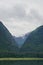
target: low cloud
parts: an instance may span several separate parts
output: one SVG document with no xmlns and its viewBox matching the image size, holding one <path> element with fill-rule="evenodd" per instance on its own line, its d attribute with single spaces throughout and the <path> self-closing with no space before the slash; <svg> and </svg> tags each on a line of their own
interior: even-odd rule
<svg viewBox="0 0 43 65">
<path fill-rule="evenodd" d="M 13 34 L 14 36 L 14 31 L 16 35 L 20 34 L 21 36 L 21 34 L 32 30 L 41 25 L 43 25 L 43 6 L 42 8 L 43 4 L 43 0 L 0 0 L 0 21 L 1 19 L 4 23 Z M 14 29 L 15 27 L 15 31 Z"/>
<path fill-rule="evenodd" d="M 43 15 L 40 15 L 40 14 L 37 10 L 33 9 L 29 9 L 28 15 L 26 12 L 26 9 L 24 5 L 20 4 L 13 5 L 12 7 L 9 7 L 6 5 L 7 6 L 2 6 L 2 3 L 0 6 L 0 19 L 4 21 L 10 21 L 10 19 L 14 19 L 19 21 L 23 20 L 21 21 L 32 22 L 34 21 L 35 23 L 35 21 L 39 23 L 42 23 L 43 25 Z M 11 6 L 11 2 L 10 5 Z"/>
</svg>

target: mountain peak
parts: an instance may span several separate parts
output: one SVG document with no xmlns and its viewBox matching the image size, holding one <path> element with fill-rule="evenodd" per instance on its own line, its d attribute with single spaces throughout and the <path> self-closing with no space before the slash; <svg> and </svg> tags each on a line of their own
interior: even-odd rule
<svg viewBox="0 0 43 65">
<path fill-rule="evenodd" d="M 5 27 L 1 21 L 0 22 L 0 26 L 4 26 Z"/>
<path fill-rule="evenodd" d="M 1 24 L 2 24 L 1 20 L 0 23 Z"/>
<path fill-rule="evenodd" d="M 38 33 L 39 31 L 42 32 L 43 30 L 43 25 L 37 28 Z"/>
<path fill-rule="evenodd" d="M 42 25 L 38 28 L 43 28 L 43 25 Z"/>
</svg>

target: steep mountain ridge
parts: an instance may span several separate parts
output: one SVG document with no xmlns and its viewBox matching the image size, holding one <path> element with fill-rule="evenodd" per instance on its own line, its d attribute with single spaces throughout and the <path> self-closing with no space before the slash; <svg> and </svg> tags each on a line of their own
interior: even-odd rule
<svg viewBox="0 0 43 65">
<path fill-rule="evenodd" d="M 43 25 L 39 27 L 30 33 L 23 45 L 21 49 L 21 52 L 43 52 Z"/>
<path fill-rule="evenodd" d="M 0 20 L 0 50 L 5 50 L 12 51 L 16 51 L 17 49 L 16 43 L 14 39 L 13 40 L 13 36 L 11 34 L 3 24 Z"/>
</svg>

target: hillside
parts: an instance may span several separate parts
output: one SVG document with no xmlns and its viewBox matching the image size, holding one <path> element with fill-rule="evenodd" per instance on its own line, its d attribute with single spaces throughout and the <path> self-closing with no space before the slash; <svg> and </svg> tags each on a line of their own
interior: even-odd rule
<svg viewBox="0 0 43 65">
<path fill-rule="evenodd" d="M 27 53 L 32 52 L 43 52 L 43 25 L 39 27 L 35 30 L 30 33 L 27 38 L 20 51 L 23 52 Z"/>
<path fill-rule="evenodd" d="M 12 35 L 11 34 L 3 24 L 0 20 L 0 51 L 3 50 L 12 51 L 16 52 L 17 50 L 17 48 L 15 40 L 14 40 Z"/>
</svg>

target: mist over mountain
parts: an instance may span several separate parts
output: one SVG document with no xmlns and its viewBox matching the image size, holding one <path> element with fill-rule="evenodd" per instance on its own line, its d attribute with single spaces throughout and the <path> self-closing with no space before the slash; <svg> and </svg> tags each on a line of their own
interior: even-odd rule
<svg viewBox="0 0 43 65">
<path fill-rule="evenodd" d="M 15 41 L 12 35 L 11 34 L 3 24 L 0 20 L 0 52 L 2 50 L 15 51 L 17 50 L 17 46 Z"/>
<path fill-rule="evenodd" d="M 15 37 L 14 35 L 14 38 L 15 40 L 18 45 L 19 48 L 21 48 L 29 34 L 30 33 L 26 33 L 25 35 L 19 37 Z"/>
<path fill-rule="evenodd" d="M 31 52 L 43 52 L 43 25 L 39 27 L 30 33 L 24 43 L 21 49 L 21 52 L 28 52 L 26 53 Z"/>
</svg>

